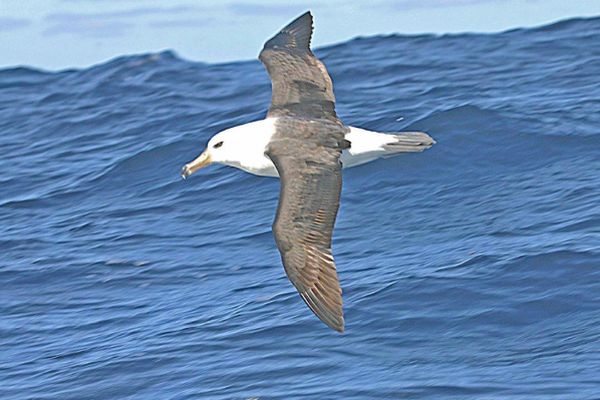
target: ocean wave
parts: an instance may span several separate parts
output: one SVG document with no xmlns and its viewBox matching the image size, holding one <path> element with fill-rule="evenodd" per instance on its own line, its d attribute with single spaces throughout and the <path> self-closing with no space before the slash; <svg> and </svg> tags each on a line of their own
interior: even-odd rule
<svg viewBox="0 0 600 400">
<path fill-rule="evenodd" d="M 359 38 L 315 50 L 330 70 L 335 86 L 338 114 L 346 124 L 382 131 L 425 130 L 438 142 L 428 151 L 378 161 L 344 171 L 344 186 L 333 246 L 345 300 L 347 334 L 332 337 L 306 309 L 285 276 L 271 232 L 280 183 L 222 166 L 208 167 L 184 182 L 179 175 L 182 165 L 198 155 L 214 132 L 264 117 L 270 100 L 270 82 L 258 60 L 211 65 L 183 59 L 172 51 L 119 57 L 89 68 L 48 71 L 23 66 L 0 70 L 0 279 L 2 286 L 0 337 L 4 340 L 2 398 L 233 398 L 326 398 L 467 397 L 588 398 L 597 394 L 595 349 L 600 336 L 598 310 L 600 243 L 600 111 L 598 73 L 600 18 L 580 18 L 541 27 L 492 34 L 394 35 Z"/>
</svg>

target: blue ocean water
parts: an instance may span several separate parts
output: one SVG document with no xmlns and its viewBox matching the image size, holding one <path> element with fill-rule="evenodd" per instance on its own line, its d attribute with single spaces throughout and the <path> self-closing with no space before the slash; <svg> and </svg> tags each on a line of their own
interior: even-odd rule
<svg viewBox="0 0 600 400">
<path fill-rule="evenodd" d="M 278 181 L 219 166 L 204 169 L 185 182 L 178 176 L 182 165 L 197 155 L 211 135 L 224 128 L 262 118 L 270 99 L 270 82 L 258 60 L 214 65 L 184 60 L 172 52 L 121 57 L 86 69 L 49 72 L 24 67 L 0 69 L 0 399 L 600 399 L 600 64 L 600 18 L 570 20 L 543 27 L 489 34 L 362 37 L 317 51 L 334 78 L 338 113 L 347 124 L 383 131 L 419 129 L 430 133 L 439 143 L 428 151 L 379 161 L 344 172 L 342 203 L 334 238 L 334 249 L 345 300 L 347 331 L 341 335 L 325 327 L 306 307 L 284 275 L 270 229 L 277 202 Z"/>
</svg>

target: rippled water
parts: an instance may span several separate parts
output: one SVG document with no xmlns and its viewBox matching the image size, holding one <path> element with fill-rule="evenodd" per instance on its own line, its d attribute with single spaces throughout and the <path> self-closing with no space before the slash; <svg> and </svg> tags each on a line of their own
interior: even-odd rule
<svg viewBox="0 0 600 400">
<path fill-rule="evenodd" d="M 429 151 L 380 161 L 347 171 L 333 247 L 345 296 L 347 331 L 342 336 L 327 328 L 308 310 L 284 275 L 270 230 L 278 195 L 278 182 L 225 167 L 212 167 L 183 182 L 178 175 L 181 165 L 196 156 L 211 135 L 224 128 L 262 118 L 271 96 L 269 79 L 258 61 L 211 65 L 183 60 L 171 52 L 123 57 L 88 69 L 47 72 L 25 68 L 0 69 L 0 399 L 347 399 L 600 399 L 600 78 L 600 19 L 579 19 L 539 28 L 488 35 L 400 36 L 362 38 L 316 51 L 327 65 L 334 80 L 340 117 L 348 124 L 384 131 L 419 129 L 429 132 L 439 143 Z"/>
</svg>

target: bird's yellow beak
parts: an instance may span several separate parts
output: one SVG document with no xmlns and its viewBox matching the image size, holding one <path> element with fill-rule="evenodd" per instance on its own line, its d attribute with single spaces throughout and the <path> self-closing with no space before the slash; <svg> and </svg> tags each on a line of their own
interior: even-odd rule
<svg viewBox="0 0 600 400">
<path fill-rule="evenodd" d="M 185 179 L 196 171 L 211 164 L 212 160 L 210 155 L 206 150 L 200 154 L 197 158 L 190 162 L 184 165 L 181 172 L 181 176 Z"/>
</svg>

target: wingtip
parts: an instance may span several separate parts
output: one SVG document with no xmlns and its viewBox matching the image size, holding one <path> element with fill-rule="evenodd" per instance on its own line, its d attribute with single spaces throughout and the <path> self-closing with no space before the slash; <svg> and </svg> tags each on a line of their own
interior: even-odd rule
<svg viewBox="0 0 600 400">
<path fill-rule="evenodd" d="M 343 321 L 342 324 L 336 327 L 333 327 L 334 330 L 341 334 L 343 334 L 345 330 L 345 327 Z"/>
<path fill-rule="evenodd" d="M 309 51 L 312 34 L 314 29 L 313 23 L 313 19 L 310 9 L 289 23 L 263 45 L 263 51 L 266 50 L 279 47 L 291 49 L 299 49 L 305 51 Z M 258 57 L 262 58 L 262 53 Z"/>
<path fill-rule="evenodd" d="M 343 334 L 345 330 L 345 322 L 343 318 L 343 316 L 341 320 L 337 321 L 326 320 L 317 315 L 321 321 L 331 329 L 341 334 Z"/>
<path fill-rule="evenodd" d="M 312 21 L 313 17 L 311 10 L 307 10 L 307 11 L 298 16 L 294 21 L 297 21 L 306 18 L 310 18 Z"/>
<path fill-rule="evenodd" d="M 313 16 L 310 10 L 307 11 L 296 18 L 286 26 L 289 28 L 296 26 L 306 25 L 310 26 L 311 33 L 314 28 L 313 20 Z"/>
<path fill-rule="evenodd" d="M 341 311 L 341 314 L 332 318 L 328 318 L 324 316 L 326 315 L 317 315 L 322 322 L 330 328 L 335 331 L 341 334 L 344 333 L 345 329 L 345 320 L 343 315 L 343 311 Z"/>
<path fill-rule="evenodd" d="M 330 328 L 340 333 L 344 333 L 344 323 L 345 323 L 342 305 L 341 292 L 339 292 L 340 298 L 338 307 L 331 307 L 330 301 L 322 297 L 319 293 L 312 290 L 309 290 L 305 292 L 300 292 L 300 296 L 315 315 L 326 325 Z"/>
</svg>

